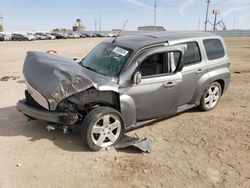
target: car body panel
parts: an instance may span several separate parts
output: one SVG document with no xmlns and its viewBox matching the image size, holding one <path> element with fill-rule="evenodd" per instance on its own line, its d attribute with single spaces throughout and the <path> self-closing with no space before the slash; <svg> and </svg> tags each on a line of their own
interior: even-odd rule
<svg viewBox="0 0 250 188">
<path fill-rule="evenodd" d="M 59 102 L 64 99 L 70 96 L 83 91 L 94 86 L 96 88 L 99 90 L 111 90 L 118 91 L 118 85 L 112 79 L 90 71 L 84 68 L 71 59 L 59 56 L 52 54 L 41 52 L 28 52 L 25 61 L 23 69 L 23 73 L 25 78 L 27 82 L 31 85 L 44 97 L 49 101 L 50 105 L 50 110 L 55 110 Z"/>
<path fill-rule="evenodd" d="M 176 110 L 178 102 L 180 95 L 180 84 L 182 80 L 182 74 L 179 72 L 175 74 L 156 77 L 142 79 L 141 83 L 134 85 L 130 88 L 128 90 L 127 94 L 133 98 L 136 108 L 136 121 L 140 121 L 145 120 L 162 117 L 163 116 L 172 115 Z M 170 87 L 167 86 L 168 83 L 173 83 L 177 85 Z"/>
<path fill-rule="evenodd" d="M 48 111 L 55 111 L 60 103 L 67 100 L 78 105 L 83 105 L 86 103 L 98 103 L 111 106 L 121 112 L 122 118 L 126 130 L 133 127 L 139 122 L 171 116 L 184 110 L 199 105 L 202 94 L 209 84 L 215 81 L 223 82 L 223 92 L 227 89 L 230 81 L 229 60 L 224 41 L 221 37 L 210 33 L 198 32 L 181 32 L 173 33 L 171 32 L 167 34 L 165 33 L 135 35 L 118 37 L 115 41 L 111 39 L 104 42 L 109 43 L 114 43 L 121 46 L 133 49 L 133 52 L 122 68 L 119 75 L 114 77 L 108 77 L 94 72 L 83 67 L 71 59 L 62 57 L 52 54 L 37 52 L 28 52 L 25 62 L 23 71 L 26 81 L 33 87 L 29 90 L 35 90 L 48 101 L 48 107 L 44 106 Z M 176 72 L 149 77 L 144 77 L 139 84 L 133 83 L 132 77 L 137 71 L 142 61 L 147 57 L 156 53 L 174 51 L 180 51 L 182 55 L 185 53 L 185 48 L 182 44 L 187 42 L 197 42 L 200 48 L 201 62 L 179 68 L 178 67 Z M 203 39 L 218 39 L 222 41 L 225 52 L 225 57 L 211 61 L 207 58 L 203 43 Z M 182 65 L 182 58 L 178 65 Z M 168 87 L 169 82 L 172 86 Z"/>
</svg>

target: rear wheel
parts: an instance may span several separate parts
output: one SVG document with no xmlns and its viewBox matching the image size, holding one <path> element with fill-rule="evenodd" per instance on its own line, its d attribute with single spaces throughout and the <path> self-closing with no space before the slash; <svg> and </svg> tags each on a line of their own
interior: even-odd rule
<svg viewBox="0 0 250 188">
<path fill-rule="evenodd" d="M 81 132 L 82 138 L 88 145 L 91 150 L 96 151 L 100 150 L 101 149 L 112 145 L 116 143 L 124 133 L 123 123 L 121 118 L 121 114 L 116 110 L 109 107 L 97 107 L 88 113 L 83 122 L 81 128 Z"/>
<path fill-rule="evenodd" d="M 204 92 L 201 99 L 200 106 L 201 110 L 206 111 L 208 111 L 214 109 L 217 105 L 220 99 L 221 94 L 222 92 L 221 85 L 217 82 L 212 82 Z"/>
</svg>

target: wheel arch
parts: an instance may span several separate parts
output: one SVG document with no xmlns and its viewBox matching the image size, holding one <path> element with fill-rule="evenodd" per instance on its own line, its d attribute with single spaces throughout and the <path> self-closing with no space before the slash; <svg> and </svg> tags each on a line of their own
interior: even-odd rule
<svg viewBox="0 0 250 188">
<path fill-rule="evenodd" d="M 113 108 L 118 111 L 121 112 L 120 105 L 119 93 L 112 91 L 100 91 L 94 88 L 90 88 L 90 89 L 84 91 L 72 96 L 68 98 L 68 100 L 75 104 L 84 108 L 93 108 L 96 106 L 105 106 Z"/>
<path fill-rule="evenodd" d="M 210 72 L 209 73 L 209 77 L 210 83 L 217 82 L 220 84 L 222 90 L 222 94 L 224 94 L 227 89 L 229 85 L 230 79 L 231 75 L 230 77 L 230 72 L 228 67 L 222 67 L 224 68 L 217 69 Z"/>
<path fill-rule="evenodd" d="M 221 88 L 221 95 L 223 95 L 224 94 L 225 82 L 223 79 L 220 79 L 216 80 L 210 83 L 217 82 L 220 84 Z"/>
<path fill-rule="evenodd" d="M 195 91 L 192 99 L 190 103 L 193 104 L 198 105 L 200 104 L 200 100 L 202 96 L 203 93 L 207 87 L 210 83 L 209 76 L 208 74 L 204 74 L 199 80 Z"/>
</svg>

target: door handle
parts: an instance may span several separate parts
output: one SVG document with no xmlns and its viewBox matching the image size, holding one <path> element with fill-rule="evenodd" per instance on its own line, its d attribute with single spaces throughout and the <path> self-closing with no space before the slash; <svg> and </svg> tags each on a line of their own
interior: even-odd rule
<svg viewBox="0 0 250 188">
<path fill-rule="evenodd" d="M 166 82 L 162 85 L 166 88 L 171 88 L 177 85 L 177 83 L 171 82 Z"/>
<path fill-rule="evenodd" d="M 199 68 L 196 72 L 196 74 L 201 74 L 204 70 L 200 68 L 200 70 Z"/>
</svg>

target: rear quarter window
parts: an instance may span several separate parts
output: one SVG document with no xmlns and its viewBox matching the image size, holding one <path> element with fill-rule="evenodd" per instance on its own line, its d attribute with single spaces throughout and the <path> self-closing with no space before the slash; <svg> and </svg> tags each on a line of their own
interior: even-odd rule
<svg viewBox="0 0 250 188">
<path fill-rule="evenodd" d="M 221 58 L 225 56 L 225 53 L 224 48 L 221 41 L 218 39 L 205 39 L 207 40 L 203 40 L 203 42 L 207 56 L 208 60 L 212 60 Z"/>
</svg>

